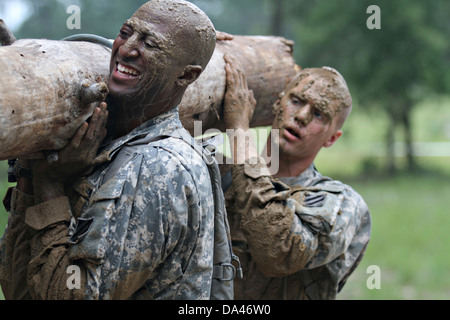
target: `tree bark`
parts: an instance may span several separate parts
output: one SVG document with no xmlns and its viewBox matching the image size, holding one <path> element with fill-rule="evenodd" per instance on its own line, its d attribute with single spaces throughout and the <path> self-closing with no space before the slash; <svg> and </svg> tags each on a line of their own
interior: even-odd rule
<svg viewBox="0 0 450 320">
<path fill-rule="evenodd" d="M 389 125 L 387 129 L 386 136 L 386 151 L 387 167 L 387 171 L 389 175 L 394 175 L 396 172 L 395 151 L 395 133 L 396 121 L 394 116 L 390 115 L 389 121 Z"/>
<path fill-rule="evenodd" d="M 404 131 L 405 153 L 406 153 L 407 165 L 407 169 L 409 172 L 413 172 L 417 169 L 417 165 L 414 157 L 413 138 L 411 124 L 411 108 L 408 106 L 402 109 L 406 111 L 402 113 L 402 119 Z"/>
<path fill-rule="evenodd" d="M 0 81 L 0 161 L 47 150 L 58 150 L 64 147 L 80 125 L 90 117 L 96 104 L 103 100 L 107 93 L 106 83 L 109 76 L 110 49 L 94 43 L 27 39 L 15 41 L 12 45 L 0 48 L 0 67 L 2 74 Z M 252 127 L 270 125 L 273 120 L 272 106 L 287 82 L 298 70 L 293 58 L 293 43 L 283 38 L 275 37 L 263 37 L 235 36 L 235 40 L 218 42 L 213 58 L 199 79 L 188 88 L 180 106 L 180 118 L 184 126 L 194 135 L 198 135 L 211 128 L 221 130 L 225 129 L 221 120 L 223 112 L 223 100 L 226 88 L 226 84 L 223 55 L 229 53 L 234 54 L 247 74 L 249 88 L 253 90 L 258 103 L 252 123 Z M 194 121 L 201 121 L 195 128 Z"/>
</svg>

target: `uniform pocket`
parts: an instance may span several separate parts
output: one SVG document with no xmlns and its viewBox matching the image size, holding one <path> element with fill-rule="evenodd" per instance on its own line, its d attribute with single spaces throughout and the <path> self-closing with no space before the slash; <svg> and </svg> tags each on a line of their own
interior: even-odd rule
<svg viewBox="0 0 450 320">
<path fill-rule="evenodd" d="M 110 221 L 116 210 L 116 203 L 122 193 L 125 180 L 123 179 L 112 178 L 96 191 L 91 199 L 89 207 L 82 215 L 78 221 L 77 230 L 84 228 L 88 230 L 83 230 L 82 238 L 72 244 L 69 250 L 69 255 L 71 260 L 76 260 L 81 259 L 89 261 L 95 264 L 103 264 L 108 243 L 110 225 Z M 86 221 L 89 221 L 88 229 L 86 226 Z M 78 225 L 84 222 L 83 226 Z"/>
</svg>

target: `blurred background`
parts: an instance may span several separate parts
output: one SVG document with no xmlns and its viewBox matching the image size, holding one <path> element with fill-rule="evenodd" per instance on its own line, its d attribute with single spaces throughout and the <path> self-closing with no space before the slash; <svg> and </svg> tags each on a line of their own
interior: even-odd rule
<svg viewBox="0 0 450 320">
<path fill-rule="evenodd" d="M 450 0 L 391 0 L 191 0 L 207 13 L 218 30 L 237 35 L 273 35 L 282 36 L 295 42 L 295 57 L 297 64 L 304 68 L 330 66 L 340 71 L 348 82 L 354 101 L 353 112 L 344 127 L 344 135 L 332 148 L 321 151 L 316 163 L 319 171 L 354 187 L 365 199 L 371 211 L 373 221 L 372 238 L 365 257 L 340 294 L 338 299 L 450 299 L 450 214 L 449 210 L 450 174 Z M 17 38 L 37 38 L 58 39 L 78 33 L 92 33 L 114 40 L 123 22 L 146 0 L 1 0 L 0 14 Z M 66 10 L 71 5 L 77 5 L 81 10 L 80 29 L 68 30 L 67 21 L 72 13 Z M 369 266 L 378 266 L 380 271 L 380 289 L 370 289 L 367 283 L 372 275 Z M 7 165 L 4 161 L 0 163 L 0 192 L 2 198 L 9 186 L 7 182 Z M 1 205 L 0 214 L 0 236 L 6 224 L 7 214 Z M 374 11 L 367 12 L 370 5 L 377 5 L 380 10 L 379 21 L 375 20 Z M 379 23 L 379 29 L 369 29 L 375 23 Z"/>
</svg>

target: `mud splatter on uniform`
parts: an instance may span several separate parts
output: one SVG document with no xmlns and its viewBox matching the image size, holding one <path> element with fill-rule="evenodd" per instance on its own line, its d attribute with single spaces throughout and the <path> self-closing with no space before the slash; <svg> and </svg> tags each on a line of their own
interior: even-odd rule
<svg viewBox="0 0 450 320">
<path fill-rule="evenodd" d="M 243 266 L 244 280 L 235 280 L 235 299 L 334 299 L 353 270 L 357 267 L 365 252 L 371 233 L 371 220 L 368 208 L 361 196 L 350 187 L 342 183 L 323 176 L 312 165 L 298 177 L 279 179 L 271 178 L 261 165 L 234 165 L 231 170 L 232 186 L 225 193 L 234 251 L 239 257 Z"/>
</svg>

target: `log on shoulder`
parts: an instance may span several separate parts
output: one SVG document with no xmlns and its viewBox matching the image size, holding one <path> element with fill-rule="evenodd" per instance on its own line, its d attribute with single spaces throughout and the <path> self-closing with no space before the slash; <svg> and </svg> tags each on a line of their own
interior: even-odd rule
<svg viewBox="0 0 450 320">
<path fill-rule="evenodd" d="M 64 147 L 80 125 L 91 116 L 96 105 L 105 98 L 107 91 L 106 83 L 109 76 L 109 65 L 111 50 L 95 43 L 27 39 L 15 41 L 11 46 L 0 47 L 0 66 L 3 75 L 0 80 L 0 161 L 46 150 L 58 150 Z M 223 112 L 223 100 L 226 88 L 225 62 L 222 56 L 226 53 L 231 53 L 239 60 L 247 75 L 249 86 L 253 91 L 258 102 L 252 123 L 252 127 L 269 125 L 273 122 L 272 106 L 287 82 L 299 70 L 294 60 L 292 51 L 293 43 L 283 38 L 262 36 L 235 36 L 233 41 L 219 41 L 211 61 L 199 79 L 187 89 L 180 107 L 180 118 L 184 126 L 194 135 L 198 135 L 211 128 L 221 130 L 225 129 L 221 120 Z M 194 127 L 194 121 L 201 121 L 201 128 L 196 131 Z"/>
</svg>

